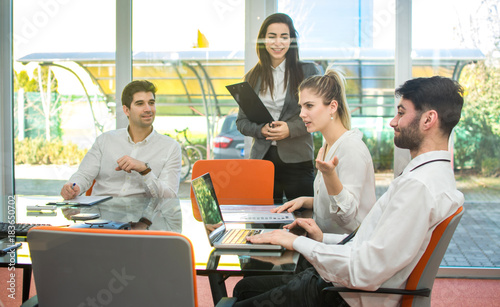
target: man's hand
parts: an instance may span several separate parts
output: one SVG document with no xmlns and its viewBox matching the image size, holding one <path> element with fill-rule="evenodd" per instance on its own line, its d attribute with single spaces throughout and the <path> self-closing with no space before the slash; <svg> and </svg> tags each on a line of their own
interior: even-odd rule
<svg viewBox="0 0 500 307">
<path fill-rule="evenodd" d="M 275 230 L 271 232 L 267 232 L 262 234 L 250 236 L 246 238 L 248 242 L 258 244 L 263 243 L 267 243 L 284 246 L 288 250 L 293 250 L 293 243 L 297 236 L 284 230 L 279 230 Z"/>
<path fill-rule="evenodd" d="M 272 209 L 271 212 L 278 213 L 280 213 L 286 210 L 288 212 L 292 212 L 301 208 L 312 208 L 312 204 L 310 207 L 308 203 L 310 197 L 299 197 L 287 202 L 280 206 Z"/>
<path fill-rule="evenodd" d="M 322 161 L 322 158 L 324 154 L 324 147 L 321 147 L 318 153 L 316 160 L 315 159 L 316 164 L 316 168 L 324 174 L 322 175 L 327 175 L 332 174 L 339 163 L 339 160 L 337 156 L 334 157 L 333 160 L 327 161 Z"/>
<path fill-rule="evenodd" d="M 78 185 L 71 183 L 66 183 L 62 188 L 60 193 L 62 197 L 66 200 L 69 200 L 74 198 L 80 194 L 80 188 Z"/>
<path fill-rule="evenodd" d="M 274 121 L 269 125 L 264 126 L 262 130 L 267 126 L 267 130 L 265 135 L 263 132 L 263 134 L 266 138 L 266 140 L 277 141 L 284 139 L 288 137 L 289 137 L 290 133 L 287 123 L 283 121 Z"/>
<path fill-rule="evenodd" d="M 118 171 L 122 170 L 128 173 L 131 173 L 131 171 L 141 172 L 146 170 L 147 168 L 145 162 L 140 161 L 131 157 L 127 155 L 124 156 L 117 160 L 118 166 L 114 170 Z"/>
<path fill-rule="evenodd" d="M 308 233 L 308 237 L 314 240 L 321 242 L 323 241 L 323 233 L 319 227 L 313 219 L 308 219 L 300 218 L 289 224 L 284 226 L 285 229 L 291 229 L 295 227 L 301 227 Z"/>
</svg>

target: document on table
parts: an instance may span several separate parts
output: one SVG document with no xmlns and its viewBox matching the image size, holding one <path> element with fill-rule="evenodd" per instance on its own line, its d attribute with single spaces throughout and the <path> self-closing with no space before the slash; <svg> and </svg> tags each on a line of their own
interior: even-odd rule
<svg viewBox="0 0 500 307">
<path fill-rule="evenodd" d="M 112 198 L 112 196 L 85 196 L 81 195 L 69 200 L 63 200 L 55 202 L 51 202 L 46 205 L 74 205 L 91 206 L 107 200 Z"/>
</svg>

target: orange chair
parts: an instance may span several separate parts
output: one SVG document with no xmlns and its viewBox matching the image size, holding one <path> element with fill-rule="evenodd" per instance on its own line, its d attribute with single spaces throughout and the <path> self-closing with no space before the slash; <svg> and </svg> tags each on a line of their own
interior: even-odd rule
<svg viewBox="0 0 500 307">
<path fill-rule="evenodd" d="M 200 160 L 195 162 L 192 169 L 192 179 L 209 172 L 211 177 L 219 204 L 273 205 L 274 203 L 273 197 L 274 183 L 274 164 L 268 160 L 246 159 L 219 159 L 215 160 Z M 201 222 L 201 217 L 192 189 L 190 195 L 194 217 Z"/>
<path fill-rule="evenodd" d="M 90 188 L 86 191 L 85 195 L 87 196 L 91 196 L 93 188 L 93 185 L 94 187 L 96 180 L 95 182 L 95 178 Z"/>
<path fill-rule="evenodd" d="M 375 291 L 366 291 L 358 289 L 352 289 L 344 287 L 328 287 L 322 290 L 322 295 L 325 295 L 328 291 L 339 292 L 359 292 L 389 294 L 398 294 L 403 295 L 402 303 L 401 307 L 420 306 L 430 306 L 432 287 L 440 264 L 455 230 L 463 214 L 463 207 L 460 207 L 454 214 L 443 221 L 435 228 L 432 234 L 431 239 L 424 253 L 410 275 L 407 282 L 405 289 L 380 288 Z"/>
</svg>

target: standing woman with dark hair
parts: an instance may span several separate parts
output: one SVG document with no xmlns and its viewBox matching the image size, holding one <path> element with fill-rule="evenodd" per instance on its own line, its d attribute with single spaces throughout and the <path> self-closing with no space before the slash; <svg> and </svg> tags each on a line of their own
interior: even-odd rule
<svg viewBox="0 0 500 307">
<path fill-rule="evenodd" d="M 260 29 L 257 42 L 257 54 L 260 60 L 245 76 L 245 80 L 249 82 L 273 117 L 274 122 L 266 124 L 258 124 L 249 120 L 240 108 L 236 123 L 238 130 L 244 135 L 254 137 L 250 155 L 251 159 L 263 159 L 273 161 L 275 168 L 274 197 L 275 203 L 283 203 L 283 195 L 289 200 L 301 196 L 313 196 L 314 171 L 313 164 L 313 139 L 299 116 L 300 110 L 298 103 L 298 87 L 304 78 L 320 73 L 314 63 L 300 62 L 297 41 L 297 34 L 292 20 L 287 14 L 277 13 L 269 16 L 265 19 Z"/>
</svg>

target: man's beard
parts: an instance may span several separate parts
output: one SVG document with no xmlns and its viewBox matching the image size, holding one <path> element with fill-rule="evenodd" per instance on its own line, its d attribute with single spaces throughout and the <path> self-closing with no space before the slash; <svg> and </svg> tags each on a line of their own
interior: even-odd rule
<svg viewBox="0 0 500 307">
<path fill-rule="evenodd" d="M 394 142 L 397 147 L 405 149 L 409 149 L 410 151 L 414 150 L 418 150 L 421 144 L 423 137 L 419 130 L 420 115 L 416 116 L 414 120 L 407 127 L 403 128 L 399 128 L 399 135 L 394 137 Z"/>
</svg>

